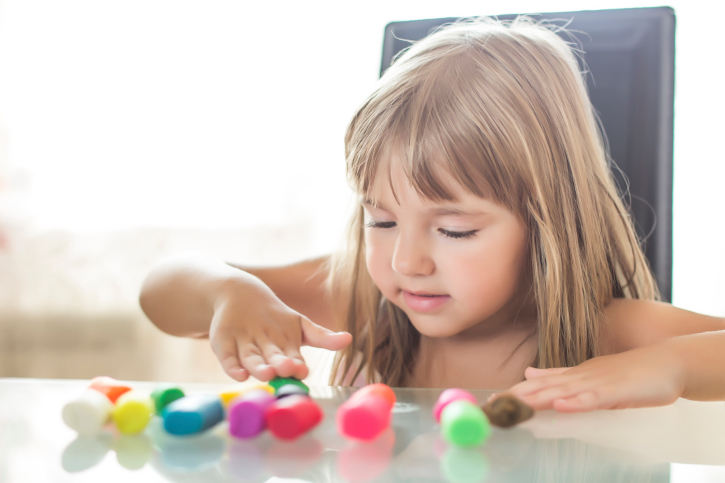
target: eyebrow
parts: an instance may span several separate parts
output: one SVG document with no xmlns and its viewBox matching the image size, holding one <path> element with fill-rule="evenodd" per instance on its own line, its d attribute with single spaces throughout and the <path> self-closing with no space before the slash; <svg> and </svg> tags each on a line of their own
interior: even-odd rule
<svg viewBox="0 0 725 483">
<path fill-rule="evenodd" d="M 460 208 L 448 207 L 440 207 L 436 208 L 431 208 L 426 210 L 425 213 L 432 216 L 480 216 L 486 214 L 486 212 L 477 210 L 465 210 Z M 381 209 L 385 211 L 392 212 L 382 204 L 369 199 L 361 199 L 362 204 L 375 208 Z"/>
</svg>

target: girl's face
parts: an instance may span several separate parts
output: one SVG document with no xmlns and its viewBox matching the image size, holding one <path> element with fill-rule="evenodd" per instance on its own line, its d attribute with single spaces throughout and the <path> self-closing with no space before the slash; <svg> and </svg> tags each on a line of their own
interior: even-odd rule
<svg viewBox="0 0 725 483">
<path fill-rule="evenodd" d="M 455 202 L 433 202 L 419 196 L 400 170 L 393 170 L 392 181 L 400 204 L 396 201 L 387 179 L 377 180 L 374 200 L 363 200 L 367 267 L 373 280 L 385 297 L 404 311 L 418 331 L 425 336 L 439 338 L 457 336 L 487 336 L 509 327 L 516 317 L 527 315 L 521 312 L 521 304 L 528 291 L 528 286 L 524 283 L 527 237 L 525 226 L 511 211 L 490 201 L 470 194 L 450 177 L 444 179 L 459 197 Z"/>
</svg>

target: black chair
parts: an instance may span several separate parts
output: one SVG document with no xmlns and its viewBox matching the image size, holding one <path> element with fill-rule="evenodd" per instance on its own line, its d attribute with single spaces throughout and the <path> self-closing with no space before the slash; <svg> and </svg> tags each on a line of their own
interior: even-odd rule
<svg viewBox="0 0 725 483">
<path fill-rule="evenodd" d="M 634 218 L 638 234 L 643 241 L 645 254 L 651 265 L 664 300 L 671 301 L 672 244 L 673 109 L 674 101 L 674 48 L 675 18 L 674 11 L 668 7 L 531 14 L 534 18 L 546 19 L 573 31 L 583 51 L 588 73 L 586 77 L 590 98 L 601 120 L 609 145 L 610 156 L 616 165 L 613 171 Z M 385 29 L 381 73 L 389 66 L 397 53 L 442 25 L 457 18 L 441 18 L 389 23 Z M 517 15 L 500 15 L 499 20 L 513 20 Z M 563 34 L 565 41 L 571 42 L 571 38 Z"/>
</svg>

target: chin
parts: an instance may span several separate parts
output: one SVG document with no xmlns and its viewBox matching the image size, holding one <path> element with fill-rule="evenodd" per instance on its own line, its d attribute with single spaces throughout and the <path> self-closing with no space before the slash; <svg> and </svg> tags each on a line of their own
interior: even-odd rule
<svg viewBox="0 0 725 483">
<path fill-rule="evenodd" d="M 448 327 L 443 324 L 430 324 L 415 322 L 409 317 L 414 328 L 423 336 L 430 338 L 442 338 L 451 337 L 457 335 L 460 331 L 451 330 L 451 327 Z"/>
<path fill-rule="evenodd" d="M 423 336 L 431 338 L 443 338 L 455 336 L 464 329 L 457 330 L 448 323 L 437 316 L 433 314 L 427 315 L 420 314 L 415 312 L 411 313 L 409 307 L 391 300 L 395 306 L 404 312 L 415 329 Z"/>
</svg>

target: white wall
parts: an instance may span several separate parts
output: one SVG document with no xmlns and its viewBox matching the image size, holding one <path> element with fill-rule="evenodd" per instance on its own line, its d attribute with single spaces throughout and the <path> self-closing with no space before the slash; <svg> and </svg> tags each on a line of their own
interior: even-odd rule
<svg viewBox="0 0 725 483">
<path fill-rule="evenodd" d="M 344 178 L 342 138 L 348 118 L 378 77 L 383 29 L 388 21 L 466 15 L 655 6 L 660 2 L 509 1 L 501 8 L 479 1 L 251 2 L 227 1 L 127 0 L 118 3 L 105 0 L 1 0 L 0 15 L 0 308 L 14 311 L 136 309 L 136 294 L 141 277 L 156 258 L 173 250 L 194 248 L 241 260 L 280 261 L 331 251 L 339 241 L 349 196 Z M 680 307 L 725 316 L 725 257 L 722 252 L 724 195 L 719 185 L 725 174 L 725 156 L 720 145 L 725 101 L 720 33 L 711 23 L 725 12 L 722 4 L 678 0 L 671 3 L 677 14 L 677 47 L 674 232 L 674 302 Z"/>
</svg>

